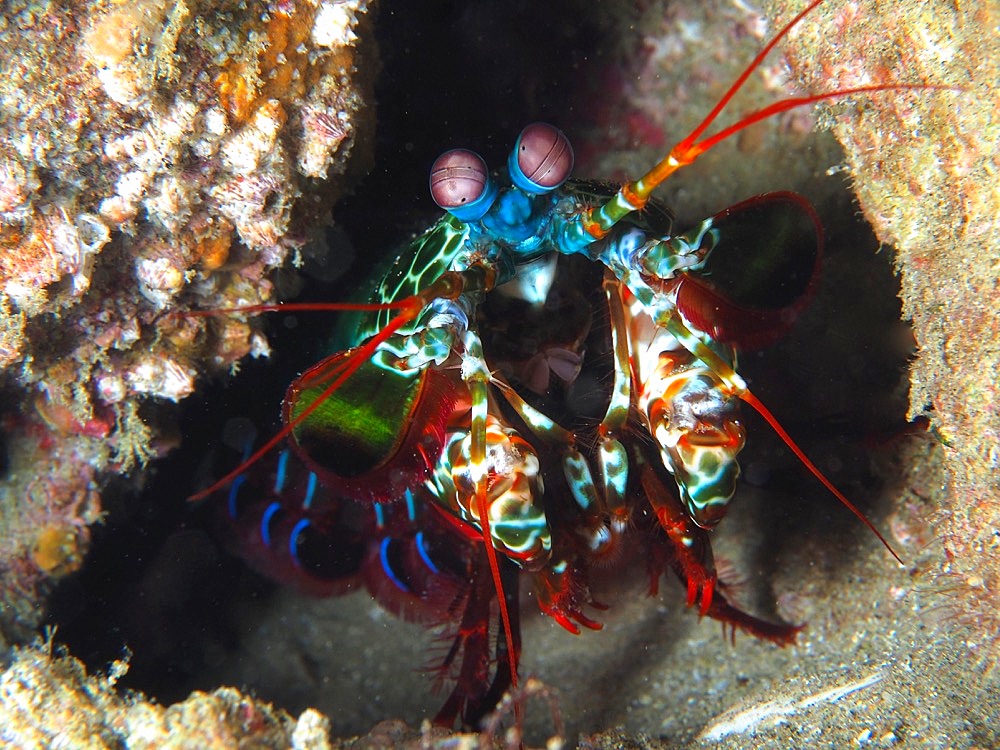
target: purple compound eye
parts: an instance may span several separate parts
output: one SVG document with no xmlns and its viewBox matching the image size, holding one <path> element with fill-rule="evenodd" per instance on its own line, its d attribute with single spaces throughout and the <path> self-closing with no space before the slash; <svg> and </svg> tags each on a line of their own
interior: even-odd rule
<svg viewBox="0 0 1000 750">
<path fill-rule="evenodd" d="M 539 194 L 548 192 L 562 185 L 570 175 L 574 162 L 573 149 L 564 133 L 554 126 L 544 123 L 533 123 L 524 128 L 517 141 L 508 162 L 508 168 L 512 180 L 516 186 L 530 193 Z"/>
<path fill-rule="evenodd" d="M 430 189 L 432 197 L 437 205 L 464 221 L 474 221 L 482 217 L 491 206 L 497 195 L 497 188 L 491 179 L 485 162 L 477 153 L 464 149 L 455 149 L 442 154 L 432 165 L 430 173 Z"/>
</svg>

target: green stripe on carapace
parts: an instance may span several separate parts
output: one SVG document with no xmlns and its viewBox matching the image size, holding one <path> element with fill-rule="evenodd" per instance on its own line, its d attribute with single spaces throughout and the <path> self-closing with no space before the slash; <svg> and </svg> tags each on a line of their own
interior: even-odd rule
<svg viewBox="0 0 1000 750">
<path fill-rule="evenodd" d="M 408 373 L 387 369 L 368 360 L 341 387 L 327 397 L 310 416 L 293 430 L 294 439 L 316 464 L 341 477 L 354 477 L 370 471 L 392 458 L 406 435 L 425 380 L 424 371 Z M 316 385 L 307 385 L 298 393 L 288 416 L 293 419 L 312 404 L 322 393 L 327 383 L 321 382 Z"/>
</svg>

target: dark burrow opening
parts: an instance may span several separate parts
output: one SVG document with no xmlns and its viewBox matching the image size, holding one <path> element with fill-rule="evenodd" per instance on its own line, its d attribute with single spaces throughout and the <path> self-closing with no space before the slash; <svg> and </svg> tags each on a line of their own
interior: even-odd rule
<svg viewBox="0 0 1000 750">
<path fill-rule="evenodd" d="M 365 732 L 376 717 L 421 718 L 412 700 L 399 704 L 362 698 L 347 678 L 337 693 L 329 687 L 328 664 L 310 661 L 310 637 L 338 638 L 327 629 L 297 633 L 298 650 L 287 658 L 304 675 L 297 685 L 269 678 L 265 665 L 240 671 L 231 667 L 273 603 L 284 600 L 282 591 L 228 554 L 211 505 L 190 506 L 183 499 L 234 464 L 239 453 L 220 444 L 227 422 L 248 419 L 263 437 L 277 429 L 279 407 L 286 385 L 322 355 L 331 321 L 326 317 L 298 315 L 264 322 L 276 352 L 269 362 L 245 362 L 239 376 L 210 384 L 179 407 L 180 447 L 147 471 L 139 497 L 130 482 L 111 479 L 103 491 L 108 519 L 94 530 L 94 543 L 83 571 L 62 582 L 52 596 L 49 623 L 58 626 L 58 639 L 96 671 L 130 651 L 130 671 L 120 684 L 167 703 L 182 699 L 193 689 L 212 689 L 224 678 L 244 681 L 256 694 L 294 712 L 312 704 L 334 714 L 335 732 Z M 375 165 L 354 191 L 335 208 L 331 244 L 350 242 L 356 258 L 381 257 L 436 217 L 427 192 L 427 167 L 441 150 L 462 145 L 478 150 L 491 165 L 500 165 L 523 123 L 546 119 L 570 132 L 588 121 L 591 90 L 584 74 L 607 65 L 618 53 L 602 12 L 570 0 L 540 4 L 517 0 L 507 3 L 382 2 L 376 25 L 382 68 L 378 79 Z M 872 467 L 872 445 L 902 426 L 905 413 L 905 365 L 911 343 L 908 328 L 899 321 L 898 282 L 846 190 L 818 208 L 828 232 L 822 289 L 786 341 L 742 357 L 741 370 L 755 391 L 835 482 L 877 519 L 879 478 Z M 784 548 L 805 543 L 843 545 L 867 532 L 811 479 L 761 420 L 747 414 L 749 444 L 742 457 L 744 482 L 771 499 L 759 504 L 753 537 L 761 542 L 745 556 L 743 574 L 765 585 Z M 412 630 L 382 634 L 383 621 L 346 627 L 332 649 L 347 652 L 369 647 L 352 638 L 397 639 L 386 647 L 387 660 L 409 652 L 410 661 L 380 671 L 420 692 L 427 681 L 414 671 L 430 660 L 421 650 L 437 648 L 428 636 L 406 644 Z M 306 276 L 299 299 L 342 299 L 367 280 L 371 269 L 360 261 L 332 283 Z M 601 727 L 601 714 L 574 716 L 566 711 L 571 730 Z M 372 618 L 368 604 L 337 599 L 355 617 Z M 640 572 L 622 587 L 631 596 L 642 596 L 646 582 Z M 591 649 L 600 633 L 584 642 L 566 636 L 567 648 Z M 422 706 L 432 713 L 438 701 L 426 688 Z M 754 602 L 773 617 L 764 593 Z M 668 606 L 683 610 L 679 598 Z"/>
</svg>

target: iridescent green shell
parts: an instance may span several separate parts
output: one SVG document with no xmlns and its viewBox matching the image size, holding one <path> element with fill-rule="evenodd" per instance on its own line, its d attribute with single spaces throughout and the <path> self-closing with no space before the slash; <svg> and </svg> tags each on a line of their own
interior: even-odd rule
<svg viewBox="0 0 1000 750">
<path fill-rule="evenodd" d="M 370 297 L 370 301 L 379 303 L 396 301 L 418 293 L 447 271 L 465 244 L 469 234 L 468 225 L 447 214 L 433 226 L 411 242 L 384 273 Z M 382 330 L 395 313 L 391 309 L 363 315 L 358 322 L 351 344 L 357 344 Z M 407 333 L 410 329 L 404 328 L 400 332 Z"/>
</svg>

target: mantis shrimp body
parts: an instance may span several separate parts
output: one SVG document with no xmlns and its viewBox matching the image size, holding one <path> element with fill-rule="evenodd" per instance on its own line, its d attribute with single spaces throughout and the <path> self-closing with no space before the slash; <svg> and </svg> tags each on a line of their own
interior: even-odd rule
<svg viewBox="0 0 1000 750">
<path fill-rule="evenodd" d="M 253 307 L 241 310 L 345 310 L 351 348 L 330 355 L 291 383 L 284 402 L 284 428 L 246 461 L 195 498 L 221 493 L 240 533 L 236 545 L 251 562 L 271 576 L 324 596 L 364 586 L 387 608 L 407 618 L 443 628 L 454 640 L 438 669 L 454 685 L 437 718 L 442 724 L 476 725 L 517 682 L 521 653 L 517 588 L 527 581 L 542 611 L 572 633 L 601 626 L 591 616 L 590 573 L 628 556 L 644 558 L 654 591 L 660 576 L 671 570 L 687 590 L 687 605 L 731 627 L 783 645 L 793 642 L 799 626 L 766 622 L 731 605 L 718 585 L 709 536 L 735 493 L 746 432 L 739 412 L 744 402 L 763 415 L 803 464 L 885 543 L 880 534 L 803 454 L 738 373 L 737 350 L 759 347 L 784 336 L 813 293 L 824 247 L 820 219 L 804 198 L 783 191 L 750 198 L 684 231 L 676 231 L 669 211 L 649 196 L 656 186 L 721 140 L 766 117 L 817 101 L 898 88 L 935 88 L 921 84 L 871 86 L 776 102 L 709 137 L 703 134 L 753 70 L 817 0 L 779 31 L 703 121 L 644 177 L 620 187 L 573 179 L 573 150 L 565 134 L 544 122 L 528 125 L 516 140 L 504 169 L 493 171 L 470 150 L 452 150 L 439 157 L 430 170 L 430 193 L 445 215 L 403 250 L 367 302 Z"/>
</svg>

